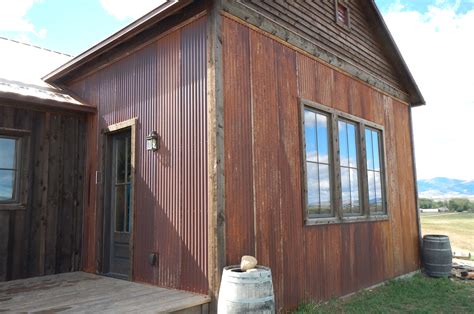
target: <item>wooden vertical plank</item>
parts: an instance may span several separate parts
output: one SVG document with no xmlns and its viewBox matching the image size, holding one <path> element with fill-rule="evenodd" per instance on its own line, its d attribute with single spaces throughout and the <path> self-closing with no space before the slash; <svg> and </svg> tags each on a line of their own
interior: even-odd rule
<svg viewBox="0 0 474 314">
<path fill-rule="evenodd" d="M 49 144 L 49 135 L 50 113 L 46 113 L 35 121 L 32 133 L 36 138 L 34 141 L 35 145 L 34 150 L 36 153 L 34 161 L 33 191 L 29 225 L 30 234 L 29 235 L 28 258 L 27 264 L 28 266 L 28 275 L 40 275 L 44 274 L 45 240 L 46 233 L 45 224 L 47 201 L 48 172 Z"/>
<path fill-rule="evenodd" d="M 84 188 L 84 176 L 85 156 L 86 150 L 85 143 L 86 129 L 85 118 L 81 116 L 78 125 L 79 128 L 77 146 L 78 144 L 77 155 L 77 163 L 75 167 L 76 171 L 76 185 L 74 199 L 74 203 L 76 214 L 75 220 L 74 243 L 73 251 L 74 253 L 74 259 L 73 270 L 81 270 L 82 256 L 83 227 L 83 222 L 84 208 L 83 204 Z"/>
<path fill-rule="evenodd" d="M 9 244 L 10 240 L 10 211 L 0 211 L 0 282 L 4 281 L 9 279 L 9 272 L 8 261 L 11 253 L 9 249 L 10 248 Z"/>
<path fill-rule="evenodd" d="M 46 231 L 45 248 L 45 274 L 54 274 L 56 271 L 56 251 L 58 220 L 58 209 L 62 205 L 60 196 L 62 192 L 63 184 L 62 176 L 63 178 L 62 164 L 64 159 L 63 156 L 63 151 L 64 131 L 65 125 L 61 115 L 53 115 L 50 121 L 51 125 L 50 130 L 51 132 L 49 158 L 48 162 L 50 167 L 53 171 L 49 172 L 48 184 L 47 201 Z M 73 156 L 66 156 L 69 159 Z"/>
<path fill-rule="evenodd" d="M 225 144 L 226 227 L 227 241 L 226 263 L 230 265 L 240 263 L 240 256 L 248 254 L 255 255 L 254 202 L 254 193 L 252 179 L 253 175 L 252 126 L 252 118 L 250 92 L 250 82 L 249 29 L 227 18 L 223 18 L 223 51 L 224 107 L 224 124 L 226 128 L 224 144 Z M 245 237 L 241 236 L 246 233 Z"/>
</svg>

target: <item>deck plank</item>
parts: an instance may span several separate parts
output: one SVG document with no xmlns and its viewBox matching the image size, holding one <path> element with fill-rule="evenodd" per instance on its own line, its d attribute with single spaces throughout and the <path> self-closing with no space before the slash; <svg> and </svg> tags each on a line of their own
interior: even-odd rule
<svg viewBox="0 0 474 314">
<path fill-rule="evenodd" d="M 208 303 L 210 300 L 208 296 L 177 290 L 169 289 L 137 283 L 81 272 L 69 273 L 32 278 L 0 283 L 0 312 L 42 312 L 87 313 L 95 312 L 108 313 L 129 312 L 152 313 L 176 311 Z"/>
</svg>

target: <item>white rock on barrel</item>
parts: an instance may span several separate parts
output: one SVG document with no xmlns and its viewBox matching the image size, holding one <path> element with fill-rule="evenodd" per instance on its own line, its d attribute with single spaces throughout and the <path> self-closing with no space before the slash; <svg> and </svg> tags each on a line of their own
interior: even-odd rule
<svg viewBox="0 0 474 314">
<path fill-rule="evenodd" d="M 246 271 L 252 269 L 257 265 L 257 261 L 255 257 L 246 255 L 244 255 L 243 257 L 242 255 L 240 267 L 242 271 Z"/>
</svg>

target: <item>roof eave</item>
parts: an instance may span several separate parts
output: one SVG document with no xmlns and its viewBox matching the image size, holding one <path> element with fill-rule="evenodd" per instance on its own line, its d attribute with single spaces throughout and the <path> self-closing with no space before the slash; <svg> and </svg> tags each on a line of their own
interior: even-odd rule
<svg viewBox="0 0 474 314">
<path fill-rule="evenodd" d="M 380 11 L 375 3 L 375 0 L 371 0 L 370 3 L 376 14 L 376 16 L 380 23 L 383 27 L 386 33 L 388 41 L 392 47 L 391 48 L 399 59 L 401 65 L 403 69 L 404 74 L 406 75 L 409 86 L 408 85 L 410 96 L 410 106 L 418 106 L 425 105 L 426 103 L 422 94 L 417 84 L 406 63 L 401 53 L 392 36 L 392 35 L 385 22 Z"/>
<path fill-rule="evenodd" d="M 58 68 L 42 78 L 45 81 L 49 83 L 54 83 L 81 66 L 95 58 L 95 57 L 112 49 L 121 43 L 141 32 L 151 25 L 171 15 L 175 12 L 187 6 L 193 2 L 193 0 L 167 0 L 167 1 L 152 11 L 105 39 Z"/>
</svg>

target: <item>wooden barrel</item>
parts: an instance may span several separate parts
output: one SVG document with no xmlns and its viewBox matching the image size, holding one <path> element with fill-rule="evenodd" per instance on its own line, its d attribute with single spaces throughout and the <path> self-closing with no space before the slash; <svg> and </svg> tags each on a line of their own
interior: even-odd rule
<svg viewBox="0 0 474 314">
<path fill-rule="evenodd" d="M 275 313 L 275 304 L 271 272 L 269 268 L 258 265 L 254 271 L 242 272 L 239 265 L 224 267 L 219 293 L 218 304 L 218 314 L 233 313 Z"/>
<path fill-rule="evenodd" d="M 423 238 L 423 245 L 422 256 L 426 274 L 433 277 L 447 277 L 451 274 L 452 264 L 452 253 L 450 243 L 448 236 L 442 235 L 425 235 Z"/>
</svg>

